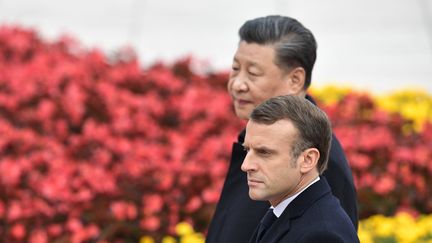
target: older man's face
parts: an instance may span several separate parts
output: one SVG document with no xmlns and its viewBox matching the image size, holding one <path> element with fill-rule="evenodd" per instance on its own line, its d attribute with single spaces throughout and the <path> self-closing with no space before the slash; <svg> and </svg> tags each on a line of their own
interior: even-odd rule
<svg viewBox="0 0 432 243">
<path fill-rule="evenodd" d="M 235 111 L 237 116 L 242 119 L 248 119 L 251 112 L 257 105 L 270 98 L 275 96 L 293 94 L 296 92 L 292 88 L 290 80 L 290 73 L 283 70 L 275 64 L 275 53 L 274 46 L 268 45 L 261 45 L 253 43 L 247 43 L 242 40 L 239 45 L 234 57 L 228 85 L 228 90 L 233 100 Z"/>
</svg>

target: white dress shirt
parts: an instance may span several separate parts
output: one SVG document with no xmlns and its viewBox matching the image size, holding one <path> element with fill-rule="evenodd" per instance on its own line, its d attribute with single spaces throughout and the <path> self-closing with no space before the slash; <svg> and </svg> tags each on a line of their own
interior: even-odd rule
<svg viewBox="0 0 432 243">
<path fill-rule="evenodd" d="M 280 203 L 275 207 L 271 206 L 272 209 L 273 207 L 273 213 L 279 218 L 286 208 L 296 197 L 310 186 L 320 180 L 320 179 L 319 175 L 317 178 L 300 191 L 297 193 L 287 198 Z"/>
</svg>

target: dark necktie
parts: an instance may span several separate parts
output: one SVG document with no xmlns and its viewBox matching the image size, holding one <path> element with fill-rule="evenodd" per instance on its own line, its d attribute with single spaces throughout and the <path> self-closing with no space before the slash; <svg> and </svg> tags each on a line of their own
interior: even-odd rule
<svg viewBox="0 0 432 243">
<path fill-rule="evenodd" d="M 263 237 L 266 232 L 277 218 L 275 214 L 274 215 L 273 210 L 271 207 L 264 216 L 260 222 L 258 230 L 257 238 L 256 243 L 259 243 Z"/>
</svg>

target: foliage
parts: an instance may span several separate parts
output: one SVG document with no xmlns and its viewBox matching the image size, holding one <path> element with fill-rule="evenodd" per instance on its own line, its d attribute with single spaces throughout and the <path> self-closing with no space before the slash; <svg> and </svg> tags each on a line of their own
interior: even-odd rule
<svg viewBox="0 0 432 243">
<path fill-rule="evenodd" d="M 198 230 L 204 231 L 208 223 L 219 195 L 226 171 L 231 143 L 242 126 L 231 110 L 230 100 L 225 91 L 226 73 L 198 75 L 190 69 L 191 59 L 180 60 L 172 65 L 156 64 L 143 71 L 133 53 L 126 49 L 109 58 L 98 50 L 84 50 L 73 40 L 64 38 L 52 43 L 44 42 L 34 31 L 13 27 L 1 27 L 0 32 L 0 175 L 0 238 L 8 242 L 16 241 L 61 242 L 103 241 L 127 238 L 137 242 L 142 235 L 162 236 L 160 232 L 172 233 L 176 224 L 183 220 L 195 223 Z"/>
<path fill-rule="evenodd" d="M 413 210 L 425 213 L 432 213 L 432 201 L 427 199 L 432 197 L 432 188 L 427 185 L 432 185 L 432 139 L 432 124 L 427 120 L 422 120 L 422 129 L 418 132 L 415 120 L 404 118 L 401 114 L 383 110 L 377 103 L 375 98 L 368 94 L 351 91 L 341 96 L 337 102 L 322 104 L 322 106 L 332 121 L 335 133 L 341 141 L 352 169 L 357 189 L 359 203 L 360 217 L 365 218 L 375 214 L 392 215 L 400 210 Z M 317 97 L 320 102 L 326 101 L 318 95 Z"/>
</svg>

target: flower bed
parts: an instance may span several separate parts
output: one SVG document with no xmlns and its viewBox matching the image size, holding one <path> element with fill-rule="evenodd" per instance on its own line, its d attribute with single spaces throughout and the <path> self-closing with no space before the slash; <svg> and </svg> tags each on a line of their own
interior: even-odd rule
<svg viewBox="0 0 432 243">
<path fill-rule="evenodd" d="M 388 217 L 381 215 L 375 215 L 360 221 L 358 235 L 361 243 L 425 243 L 432 242 L 432 215 L 422 215 L 414 216 L 408 213 L 401 212 L 392 217 Z M 167 236 L 162 239 L 161 243 L 204 243 L 205 241 L 202 235 L 194 231 L 190 225 L 185 223 L 181 223 L 176 227 L 176 236 Z M 140 243 L 157 243 L 152 237 L 145 236 L 141 238 Z"/>
<path fill-rule="evenodd" d="M 415 217 L 407 213 L 399 213 L 393 217 L 386 217 L 382 215 L 376 215 L 364 220 L 362 220 L 359 226 L 359 238 L 362 243 L 387 243 L 391 242 L 398 243 L 396 242 L 407 243 L 423 243 L 432 242 L 432 215 L 422 215 Z"/>
<path fill-rule="evenodd" d="M 325 92 L 316 91 L 316 97 L 321 102 L 322 106 L 332 121 L 334 129 L 344 148 L 352 169 L 358 193 L 360 218 L 365 218 L 375 214 L 392 215 L 400 210 L 410 210 L 425 213 L 432 213 L 432 201 L 427 199 L 432 197 L 432 188 L 427 185 L 432 185 L 432 127 L 429 113 L 420 111 L 416 117 L 410 116 L 413 112 L 398 113 L 393 107 L 405 107 L 401 110 L 415 110 L 417 106 L 424 107 L 422 111 L 428 110 L 432 112 L 432 97 L 420 92 L 416 95 L 411 91 L 406 93 L 400 92 L 381 97 L 375 97 L 366 93 L 361 93 L 346 89 L 338 90 L 333 87 L 327 90 L 333 90 L 334 98 L 330 100 L 325 98 Z"/>
<path fill-rule="evenodd" d="M 137 241 L 143 233 L 155 236 L 174 232 L 175 225 L 180 221 L 192 222 L 201 231 L 205 230 L 217 201 L 227 168 L 231 144 L 241 126 L 231 110 L 230 100 L 225 91 L 226 73 L 198 75 L 189 69 L 190 59 L 181 60 L 172 65 L 157 64 L 143 71 L 135 57 L 130 51 L 122 51 L 108 58 L 100 50 L 85 50 L 68 38 L 51 43 L 43 41 L 34 31 L 12 27 L 1 27 L 0 32 L 0 154 L 0 238 L 10 242 L 20 240 L 59 241 L 110 240 L 126 238 Z"/>
<path fill-rule="evenodd" d="M 7 242 L 84 242 L 111 242 L 122 239 L 138 242 L 144 235 L 160 240 L 165 235 L 173 235 L 178 222 L 188 222 L 199 232 L 205 232 L 217 201 L 227 168 L 231 144 L 244 125 L 234 114 L 226 89 L 227 73 L 201 73 L 191 68 L 194 60 L 187 58 L 172 64 L 157 63 L 144 70 L 131 50 L 122 50 L 111 57 L 96 49 L 87 50 L 68 37 L 52 42 L 44 41 L 36 32 L 24 28 L 3 26 L 0 30 L 0 238 Z M 373 96 L 352 91 L 334 97 L 333 102 L 327 103 L 319 93 L 314 91 L 321 105 L 333 121 L 334 129 L 345 149 L 353 170 L 358 191 L 361 218 L 380 213 L 390 215 L 401 209 L 427 213 L 432 213 L 431 191 L 432 177 L 432 128 L 427 117 L 420 122 L 378 104 Z"/>
</svg>

